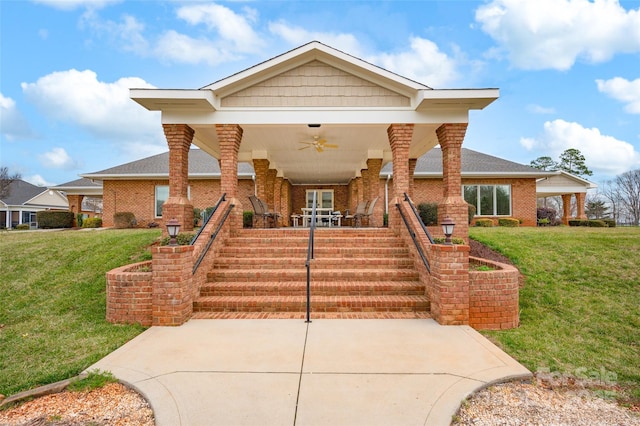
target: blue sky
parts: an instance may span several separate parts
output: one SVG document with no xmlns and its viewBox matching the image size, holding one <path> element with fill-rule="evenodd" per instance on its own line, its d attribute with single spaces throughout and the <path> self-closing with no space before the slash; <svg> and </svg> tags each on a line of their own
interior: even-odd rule
<svg viewBox="0 0 640 426">
<path fill-rule="evenodd" d="M 234 1 L 0 0 L 0 164 L 36 185 L 60 184 L 76 179 L 80 173 L 93 172 L 168 150 L 158 114 L 147 111 L 127 97 L 129 87 L 199 88 L 313 40 L 319 41 L 434 88 L 500 88 L 500 98 L 484 110 L 472 112 L 464 147 L 525 164 L 543 155 L 556 159 L 563 150 L 576 147 L 585 155 L 588 167 L 595 173 L 590 179 L 598 184 L 623 172 L 640 168 L 640 1 L 585 0 L 399 1 Z"/>
</svg>

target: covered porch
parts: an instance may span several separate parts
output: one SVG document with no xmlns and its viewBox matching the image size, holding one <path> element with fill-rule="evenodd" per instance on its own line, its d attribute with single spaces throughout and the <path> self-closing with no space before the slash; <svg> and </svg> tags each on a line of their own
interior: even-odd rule
<svg viewBox="0 0 640 426">
<path fill-rule="evenodd" d="M 150 111 L 162 111 L 162 123 L 169 147 L 169 197 L 163 208 L 163 216 L 178 219 L 185 231 L 193 228 L 192 209 L 188 197 L 188 152 L 192 143 L 219 160 L 221 172 L 221 190 L 237 207 L 233 226 L 240 228 L 243 222 L 237 212 L 251 208 L 248 200 L 237 198 L 237 163 L 241 161 L 252 163 L 255 171 L 256 196 L 281 215 L 279 226 L 292 226 L 291 214 L 302 215 L 308 206 L 307 190 L 333 190 L 333 196 L 327 209 L 354 212 L 359 203 L 378 199 L 372 215 L 373 223 L 382 224 L 384 212 L 389 211 L 389 226 L 393 228 L 399 224 L 395 209 L 385 206 L 384 198 L 393 206 L 407 194 L 411 195 L 411 179 L 417 158 L 438 144 L 443 151 L 444 188 L 439 210 L 440 219 L 450 217 L 457 223 L 456 232 L 462 239 L 467 237 L 467 208 L 461 193 L 460 152 L 468 122 L 470 110 L 484 108 L 498 97 L 498 89 L 436 90 L 377 67 L 318 42 L 313 42 L 198 90 L 131 89 L 131 98 Z M 394 169 L 392 184 L 386 187 L 379 177 L 381 168 L 391 161 Z"/>
<path fill-rule="evenodd" d="M 461 191 L 461 151 L 471 110 L 484 108 L 498 98 L 498 89 L 437 90 L 385 70 L 320 43 L 313 42 L 197 90 L 131 89 L 131 98 L 150 111 L 160 111 L 169 150 L 169 196 L 161 209 L 164 223 L 176 218 L 183 232 L 193 230 L 193 208 L 189 199 L 189 150 L 192 144 L 219 160 L 221 197 L 214 212 L 190 246 L 155 247 L 149 277 L 151 296 L 143 298 L 149 325 L 180 325 L 201 310 L 295 312 L 301 310 L 305 262 L 306 268 L 307 308 L 311 297 L 321 313 L 346 309 L 366 311 L 426 310 L 442 325 L 470 324 L 479 328 L 510 328 L 518 324 L 517 272 L 499 267 L 481 278 L 469 270 L 469 245 L 437 244 L 428 236 L 411 201 L 413 175 L 418 158 L 439 144 L 442 152 L 443 184 L 437 222 L 455 222 L 455 236 L 468 241 L 468 208 Z M 370 223 L 379 226 L 388 213 L 388 229 L 355 230 L 337 233 L 328 229 L 318 235 L 319 246 L 311 274 L 306 240 L 313 241 L 312 232 L 287 232 L 293 215 L 305 216 L 313 193 L 321 195 L 315 205 L 329 212 L 354 212 L 359 204 L 368 203 L 371 207 Z M 267 203 L 267 210 L 279 212 L 279 230 L 243 230 L 243 211 L 251 209 L 249 200 L 238 196 L 238 162 L 251 162 L 255 172 L 255 197 Z M 122 270 L 108 274 L 108 285 L 115 297 L 128 289 L 129 272 Z M 120 322 L 138 309 L 134 307 L 126 311 L 108 308 L 108 319 Z M 495 282 L 505 289 L 490 302 L 473 295 L 493 294 Z M 382 179 L 380 173 L 385 164 L 392 163 L 393 178 Z M 221 293 L 241 291 L 242 299 Z"/>
</svg>

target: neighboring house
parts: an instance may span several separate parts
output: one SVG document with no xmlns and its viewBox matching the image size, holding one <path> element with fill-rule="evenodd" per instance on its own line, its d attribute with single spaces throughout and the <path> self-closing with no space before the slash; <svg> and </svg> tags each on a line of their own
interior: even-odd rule
<svg viewBox="0 0 640 426">
<path fill-rule="evenodd" d="M 59 191 L 65 194 L 68 201 L 68 209 L 73 212 L 75 219 L 80 213 L 84 218 L 91 217 L 100 217 L 102 213 L 102 196 L 103 192 L 101 183 L 92 181 L 89 179 L 82 178 L 59 185 L 51 187 L 48 189 Z"/>
<path fill-rule="evenodd" d="M 0 228 L 14 228 L 20 224 L 28 224 L 33 229 L 37 228 L 36 216 L 38 211 L 53 210 L 68 210 L 68 202 L 65 196 L 59 191 L 34 185 L 22 180 L 14 180 L 9 187 L 9 195 L 0 201 Z"/>
<path fill-rule="evenodd" d="M 463 148 L 461 158 L 463 195 L 466 201 L 476 206 L 477 217 L 512 217 L 520 219 L 524 226 L 536 226 L 536 198 L 559 195 L 570 197 L 574 194 L 583 194 L 596 185 L 565 172 L 549 172 Z M 169 153 L 164 153 L 97 172 L 83 174 L 84 181 L 93 182 L 94 196 L 100 187 L 104 199 L 103 226 L 112 226 L 114 212 L 133 212 L 140 226 L 145 226 L 152 222 L 162 223 L 162 206 L 168 197 L 169 189 Z M 215 204 L 220 196 L 220 170 L 218 161 L 200 149 L 191 149 L 189 153 L 189 198 L 195 208 L 204 209 Z M 435 148 L 416 160 L 411 190 L 414 203 L 430 202 L 437 203 L 442 199 L 442 166 L 441 149 Z M 306 205 L 306 189 L 318 189 L 331 199 L 332 207 L 341 211 L 355 208 L 348 201 L 348 185 L 294 185 L 291 199 L 292 211 L 296 212 Z M 255 174 L 252 166 L 247 163 L 238 163 L 238 187 L 241 201 L 256 193 Z M 388 206 L 388 190 L 393 178 L 392 166 L 389 162 L 380 172 L 381 189 L 378 195 L 381 206 Z M 69 183 L 55 188 L 69 190 Z M 251 209 L 248 201 L 244 209 Z"/>
</svg>

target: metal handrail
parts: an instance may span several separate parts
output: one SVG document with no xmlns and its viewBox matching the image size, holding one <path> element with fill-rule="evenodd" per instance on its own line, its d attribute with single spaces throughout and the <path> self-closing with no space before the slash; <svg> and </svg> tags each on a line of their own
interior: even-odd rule
<svg viewBox="0 0 640 426">
<path fill-rule="evenodd" d="M 416 234 L 413 230 L 409 222 L 403 212 L 401 207 L 399 203 L 396 206 L 407 228 L 407 230 L 412 239 L 421 258 L 428 272 L 430 273 L 430 266 L 428 261 L 421 247 L 416 238 Z"/>
<path fill-rule="evenodd" d="M 411 199 L 407 193 L 404 193 L 405 201 L 407 201 L 409 204 L 415 216 L 418 220 L 421 226 L 424 233 L 425 233 L 431 244 L 434 244 L 434 241 L 421 218 L 414 204 Z"/>
<path fill-rule="evenodd" d="M 306 289 L 307 293 L 306 306 L 306 323 L 310 323 L 310 307 L 311 303 L 310 288 L 310 272 L 311 260 L 314 259 L 314 239 L 316 220 L 316 203 L 317 193 L 315 190 L 313 193 L 313 198 L 311 220 L 309 228 L 310 229 L 308 246 L 308 250 L 307 257 L 305 265 L 307 270 L 307 285 Z"/>
<path fill-rule="evenodd" d="M 203 231 L 208 222 L 215 213 L 222 202 L 226 200 L 226 193 L 223 193 L 211 212 L 205 219 L 202 225 L 196 234 L 192 239 L 190 242 L 190 245 L 194 245 L 200 235 Z"/>
<path fill-rule="evenodd" d="M 205 247 L 201 253 L 197 261 L 196 261 L 192 270 L 192 274 L 195 274 L 197 270 L 215 239 L 222 228 L 231 211 L 235 206 L 234 204 L 230 204 L 221 219 L 215 231 L 211 234 L 210 238 Z"/>
</svg>

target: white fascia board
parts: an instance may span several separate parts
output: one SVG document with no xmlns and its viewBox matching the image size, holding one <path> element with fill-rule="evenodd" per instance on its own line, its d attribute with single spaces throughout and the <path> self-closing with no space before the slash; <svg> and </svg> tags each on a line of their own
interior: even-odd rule
<svg viewBox="0 0 640 426">
<path fill-rule="evenodd" d="M 195 111 L 216 111 L 216 100 L 213 92 L 209 90 L 175 89 L 140 89 L 132 88 L 130 91 L 130 98 L 150 111 L 180 110 Z"/>
<path fill-rule="evenodd" d="M 446 108 L 483 109 L 499 98 L 499 89 L 489 88 L 485 89 L 455 89 L 433 90 L 421 90 L 418 95 L 417 110 L 428 110 Z"/>
<path fill-rule="evenodd" d="M 417 111 L 404 109 L 364 108 L 307 108 L 286 109 L 280 108 L 266 108 L 262 109 L 236 109 L 220 110 L 210 113 L 199 111 L 195 112 L 177 111 L 162 111 L 162 124 L 179 124 L 208 125 L 233 123 L 241 125 L 250 124 L 278 125 L 283 124 L 304 124 L 320 122 L 324 124 L 379 124 L 402 123 L 427 124 L 458 123 L 469 123 L 468 110 L 464 108 L 446 109 L 426 111 Z"/>
<path fill-rule="evenodd" d="M 391 72 L 318 42 L 312 42 L 307 44 L 211 84 L 202 88 L 212 90 L 218 97 L 223 97 L 270 78 L 314 60 L 320 61 L 349 73 L 379 84 L 384 87 L 413 98 L 417 90 L 429 89 L 429 87 Z"/>
</svg>

